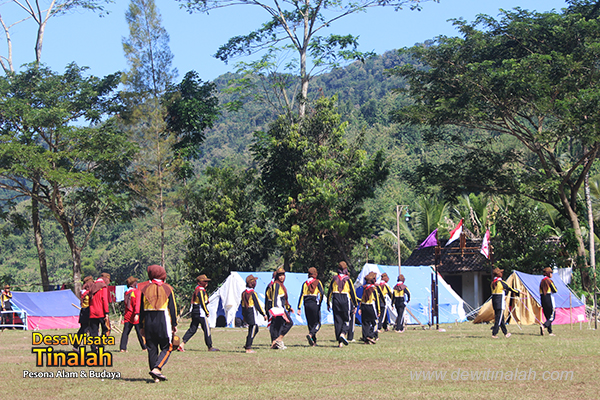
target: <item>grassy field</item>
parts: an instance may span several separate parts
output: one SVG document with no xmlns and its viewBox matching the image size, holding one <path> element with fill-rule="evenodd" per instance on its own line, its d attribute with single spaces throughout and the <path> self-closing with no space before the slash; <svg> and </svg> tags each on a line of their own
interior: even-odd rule
<svg viewBox="0 0 600 400">
<path fill-rule="evenodd" d="M 409 328 L 405 333 L 382 332 L 376 346 L 355 342 L 344 348 L 337 348 L 332 325 L 322 326 L 318 347 L 308 347 L 305 339 L 306 327 L 296 325 L 286 337 L 287 350 L 270 350 L 267 328 L 261 328 L 255 341 L 256 354 L 246 354 L 242 349 L 246 334 L 246 329 L 213 329 L 213 342 L 220 352 L 207 352 L 200 330 L 186 346 L 186 353 L 174 352 L 163 371 L 169 381 L 154 384 L 148 375 L 147 354 L 141 351 L 133 332 L 130 336 L 129 353 L 118 353 L 119 333 L 116 337 L 117 345 L 108 347 L 113 356 L 113 367 L 66 367 L 67 372 L 100 371 L 120 372 L 121 379 L 77 378 L 23 378 L 23 371 L 58 371 L 64 368 L 36 367 L 32 347 L 32 333 L 25 331 L 5 331 L 0 334 L 1 374 L 0 397 L 14 399 L 71 399 L 86 396 L 101 399 L 141 399 L 145 398 L 204 399 L 461 399 L 600 399 L 600 332 L 583 327 L 555 326 L 556 337 L 539 337 L 539 328 L 534 326 L 509 326 L 512 338 L 491 339 L 490 325 L 465 324 L 441 325 L 445 332 Z M 71 333 L 67 331 L 43 331 L 47 336 Z M 183 336 L 190 322 L 180 324 L 179 336 Z M 69 346 L 55 346 L 55 350 L 70 350 Z M 355 335 L 360 338 L 360 326 Z"/>
</svg>

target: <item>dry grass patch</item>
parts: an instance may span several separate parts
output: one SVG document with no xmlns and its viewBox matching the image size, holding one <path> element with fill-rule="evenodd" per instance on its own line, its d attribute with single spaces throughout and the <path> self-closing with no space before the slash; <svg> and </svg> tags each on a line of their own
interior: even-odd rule
<svg viewBox="0 0 600 400">
<path fill-rule="evenodd" d="M 32 379 L 23 378 L 23 370 L 56 372 L 60 368 L 36 367 L 31 342 L 31 332 L 3 331 L 0 336 L 3 369 L 0 389 L 17 399 L 71 399 L 86 394 L 105 399 L 140 398 L 159 398 L 190 399 L 195 398 L 218 399 L 387 399 L 391 398 L 482 399 L 496 398 L 509 399 L 600 399 L 598 333 L 586 327 L 555 326 L 556 337 L 539 337 L 539 328 L 532 326 L 510 327 L 512 338 L 491 339 L 489 325 L 464 324 L 444 325 L 446 332 L 408 328 L 406 333 L 383 332 L 377 345 L 366 345 L 356 342 L 344 348 L 337 348 L 332 326 L 324 325 L 318 336 L 319 347 L 307 347 L 305 326 L 295 326 L 285 338 L 286 350 L 269 350 L 269 333 L 262 327 L 255 341 L 256 354 L 247 354 L 243 351 L 246 329 L 213 329 L 213 342 L 220 352 L 206 352 L 201 331 L 186 345 L 186 352 L 174 352 L 163 372 L 170 380 L 156 384 L 149 378 L 146 353 L 141 351 L 134 335 L 130 335 L 129 353 L 118 353 L 118 345 L 107 348 L 113 354 L 113 366 L 105 368 L 63 368 L 67 371 L 89 370 L 119 372 L 122 378 L 116 380 L 89 378 L 66 379 L 56 378 Z M 48 335 L 72 333 L 65 331 L 43 331 Z M 180 325 L 180 336 L 190 324 L 185 322 Z M 501 372 L 505 378 L 512 372 L 514 379 L 498 379 Z M 55 350 L 70 350 L 64 346 L 56 346 Z M 561 378 L 556 374 L 561 372 L 571 373 Z M 360 326 L 355 335 L 360 338 Z"/>
</svg>

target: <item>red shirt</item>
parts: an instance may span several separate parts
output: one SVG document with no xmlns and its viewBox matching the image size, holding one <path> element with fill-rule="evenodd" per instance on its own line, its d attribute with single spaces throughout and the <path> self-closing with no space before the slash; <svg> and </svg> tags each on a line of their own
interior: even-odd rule
<svg viewBox="0 0 600 400">
<path fill-rule="evenodd" d="M 139 315 L 140 309 L 140 304 L 141 292 L 136 288 L 129 288 L 125 294 L 125 302 L 126 308 L 124 318 L 125 322 L 129 322 L 130 323 L 135 324 L 138 322 L 134 322 L 135 315 Z"/>
<path fill-rule="evenodd" d="M 91 296 L 90 305 L 90 318 L 104 318 L 109 312 L 109 306 L 108 291 L 107 287 L 104 287 Z"/>
</svg>

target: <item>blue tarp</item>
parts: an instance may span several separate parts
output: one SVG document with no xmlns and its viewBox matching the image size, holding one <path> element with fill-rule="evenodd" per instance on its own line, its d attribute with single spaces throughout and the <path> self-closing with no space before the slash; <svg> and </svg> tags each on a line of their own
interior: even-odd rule
<svg viewBox="0 0 600 400">
<path fill-rule="evenodd" d="M 12 303 L 20 310 L 26 311 L 29 316 L 50 317 L 62 317 L 79 316 L 79 310 L 71 304 L 79 305 L 79 299 L 75 296 L 71 290 L 59 290 L 61 291 L 37 292 L 12 292 L 13 296 Z"/>
</svg>

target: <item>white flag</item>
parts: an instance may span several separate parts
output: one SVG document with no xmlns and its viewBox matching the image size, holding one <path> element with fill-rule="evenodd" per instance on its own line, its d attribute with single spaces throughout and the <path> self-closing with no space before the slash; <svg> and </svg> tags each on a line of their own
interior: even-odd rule
<svg viewBox="0 0 600 400">
<path fill-rule="evenodd" d="M 488 260 L 490 257 L 490 252 L 489 248 L 490 234 L 489 229 L 488 229 L 485 234 L 482 242 L 482 246 L 480 251 Z"/>
</svg>

